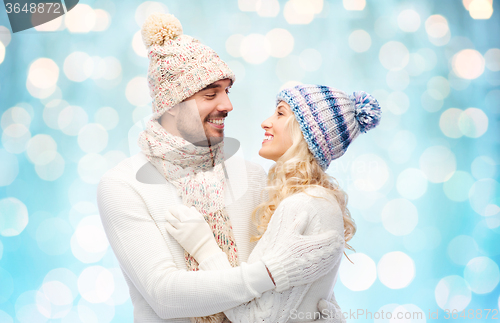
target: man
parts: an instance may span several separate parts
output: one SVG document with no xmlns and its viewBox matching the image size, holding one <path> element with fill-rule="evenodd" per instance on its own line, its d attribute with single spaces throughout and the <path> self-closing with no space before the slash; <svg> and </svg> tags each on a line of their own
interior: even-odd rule
<svg viewBox="0 0 500 323">
<path fill-rule="evenodd" d="M 308 282 L 303 276 L 307 272 L 311 277 L 326 274 L 329 257 L 325 254 L 320 266 L 300 265 L 292 269 L 280 267 L 279 259 L 292 259 L 297 256 L 291 247 L 268 251 L 274 261 L 245 263 L 255 244 L 248 241 L 257 232 L 250 219 L 251 212 L 262 200 L 261 192 L 265 188 L 266 174 L 259 165 L 233 158 L 224 158 L 224 119 L 233 108 L 227 94 L 235 79 L 232 72 L 213 50 L 187 35 L 183 35 L 179 21 L 170 14 L 152 14 L 144 23 L 142 34 L 149 51 L 148 81 L 152 98 L 153 115 L 140 135 L 138 143 L 142 152 L 123 161 L 103 176 L 98 187 L 98 207 L 109 242 L 119 262 L 128 285 L 134 309 L 134 322 L 190 322 L 189 317 L 194 322 L 228 322 L 223 311 L 248 301 L 273 288 L 284 289 Z M 203 271 L 203 260 L 199 263 L 169 235 L 163 225 L 168 207 L 182 203 L 194 207 L 203 214 L 213 229 L 219 245 L 234 268 L 214 271 Z M 327 243 L 327 239 L 304 235 L 306 239 Z M 231 164 L 238 170 L 227 174 Z"/>
</svg>

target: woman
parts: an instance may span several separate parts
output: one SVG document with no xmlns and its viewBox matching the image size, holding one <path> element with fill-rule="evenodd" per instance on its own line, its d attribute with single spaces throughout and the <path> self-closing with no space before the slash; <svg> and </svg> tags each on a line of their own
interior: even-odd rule
<svg viewBox="0 0 500 323">
<path fill-rule="evenodd" d="M 263 293 L 261 297 L 223 312 L 231 322 L 289 322 L 318 319 L 316 304 L 322 298 L 329 299 L 335 306 L 334 313 L 322 313 L 335 316 L 334 322 L 346 322 L 334 296 L 333 291 L 344 246 L 353 250 L 347 243 L 357 231 L 347 207 L 347 195 L 325 172 L 331 162 L 343 155 L 351 142 L 362 132 L 366 132 L 379 124 L 381 112 L 378 102 L 370 95 L 364 92 L 356 92 L 350 97 L 344 92 L 326 86 L 308 85 L 299 85 L 281 91 L 277 96 L 277 107 L 275 113 L 260 125 L 267 132 L 258 155 L 276 162 L 268 174 L 269 199 L 257 207 L 252 214 L 261 235 L 252 238 L 259 241 L 248 258 L 248 263 L 265 258 L 264 250 L 281 244 L 292 236 L 286 233 L 296 229 L 306 236 L 332 230 L 340 237 L 333 250 L 338 260 L 333 268 L 324 276 L 311 283 L 289 288 L 285 290 L 273 290 Z M 230 267 L 226 256 L 215 243 L 212 232 L 207 224 L 206 234 L 199 238 L 203 243 L 198 247 L 201 269 L 215 270 Z M 171 208 L 167 218 L 167 229 L 185 249 L 186 236 L 192 236 L 189 227 L 180 225 L 179 219 L 187 216 L 192 220 L 204 221 L 204 217 L 193 208 L 182 206 Z M 293 270 L 293 264 L 273 264 L 273 259 L 265 259 L 265 263 L 274 266 L 282 266 L 284 270 Z M 307 262 L 307 252 L 303 259 Z"/>
</svg>

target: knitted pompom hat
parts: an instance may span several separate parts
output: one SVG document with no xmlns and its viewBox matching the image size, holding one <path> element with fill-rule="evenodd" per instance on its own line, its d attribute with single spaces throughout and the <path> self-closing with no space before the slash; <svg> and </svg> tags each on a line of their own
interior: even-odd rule
<svg viewBox="0 0 500 323">
<path fill-rule="evenodd" d="M 306 141 L 311 152 L 323 170 L 327 169 L 332 160 L 336 159 L 343 155 L 352 141 L 358 136 L 360 132 L 364 133 L 378 125 L 381 117 L 381 111 L 378 101 L 371 95 L 361 91 L 349 95 L 344 92 L 327 86 L 315 85 L 299 85 L 280 91 L 277 96 L 277 105 L 281 101 L 286 102 L 294 113 Z"/>
<path fill-rule="evenodd" d="M 193 37 L 184 34 L 179 20 L 170 14 L 155 13 L 149 16 L 144 23 L 141 30 L 143 41 L 148 50 L 149 66 L 147 79 L 152 100 L 153 119 L 157 119 L 166 111 L 207 86 L 219 80 L 227 78 L 235 82 L 235 75 L 223 60 L 222 61 L 216 52 Z"/>
</svg>

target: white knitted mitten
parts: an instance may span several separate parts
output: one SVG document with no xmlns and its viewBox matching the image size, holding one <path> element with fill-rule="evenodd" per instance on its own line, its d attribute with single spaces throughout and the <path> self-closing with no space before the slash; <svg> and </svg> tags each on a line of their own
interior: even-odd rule
<svg viewBox="0 0 500 323">
<path fill-rule="evenodd" d="M 294 221 L 289 229 L 280 232 L 281 237 L 272 248 L 268 249 L 262 257 L 262 260 L 270 272 L 276 284 L 276 291 L 280 292 L 288 289 L 293 286 L 311 283 L 328 273 L 338 260 L 339 249 L 344 246 L 344 239 L 336 230 L 330 230 L 319 234 L 309 235 L 302 235 L 308 223 L 308 216 L 299 216 Z"/>
</svg>

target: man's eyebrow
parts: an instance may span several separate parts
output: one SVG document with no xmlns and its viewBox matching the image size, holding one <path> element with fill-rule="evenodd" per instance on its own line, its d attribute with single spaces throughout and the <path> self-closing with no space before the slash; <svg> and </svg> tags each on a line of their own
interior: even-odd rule
<svg viewBox="0 0 500 323">
<path fill-rule="evenodd" d="M 202 91 L 214 88 L 220 88 L 221 86 L 221 85 L 216 83 L 212 83 L 201 90 L 199 91 Z"/>
</svg>

